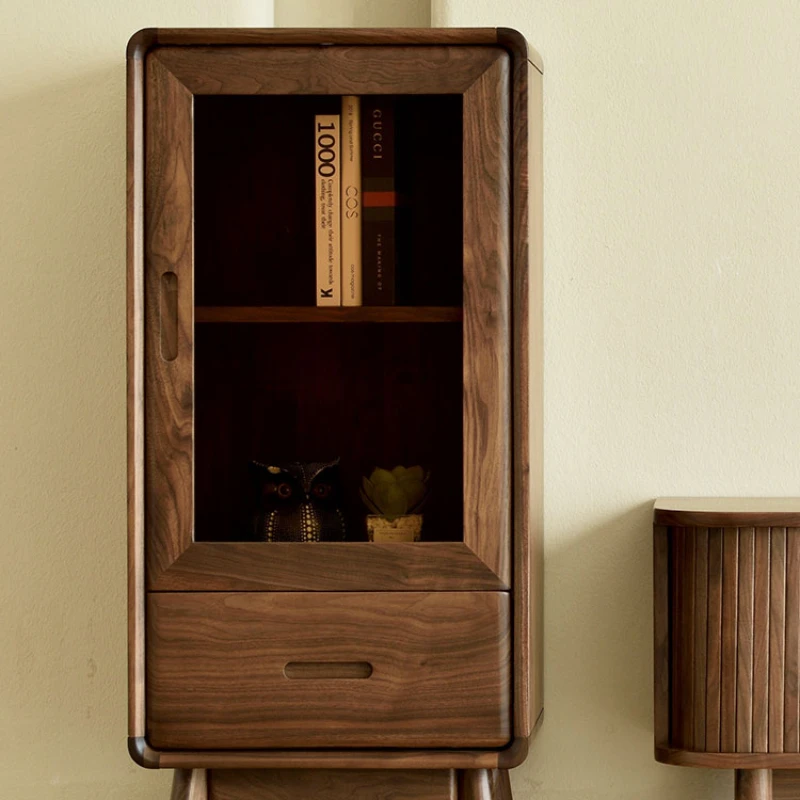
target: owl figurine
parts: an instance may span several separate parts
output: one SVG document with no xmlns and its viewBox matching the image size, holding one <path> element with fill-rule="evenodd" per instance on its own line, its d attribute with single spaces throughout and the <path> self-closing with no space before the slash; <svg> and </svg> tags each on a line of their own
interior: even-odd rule
<svg viewBox="0 0 800 800">
<path fill-rule="evenodd" d="M 288 464 L 267 465 L 256 461 L 251 462 L 256 492 L 255 505 L 254 533 L 257 540 L 269 542 L 304 542 L 343 541 L 346 533 L 345 520 L 340 508 L 341 490 L 337 459 L 329 462 L 311 463 L 292 462 Z"/>
</svg>

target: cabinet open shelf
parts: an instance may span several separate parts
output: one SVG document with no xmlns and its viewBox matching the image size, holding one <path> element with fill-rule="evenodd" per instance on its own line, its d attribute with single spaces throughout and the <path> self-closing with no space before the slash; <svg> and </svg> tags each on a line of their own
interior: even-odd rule
<svg viewBox="0 0 800 800">
<path fill-rule="evenodd" d="M 460 322 L 463 317 L 462 307 L 440 306 L 394 306 L 326 307 L 304 306 L 197 306 L 195 310 L 195 323 L 402 323 L 449 323 Z"/>
</svg>

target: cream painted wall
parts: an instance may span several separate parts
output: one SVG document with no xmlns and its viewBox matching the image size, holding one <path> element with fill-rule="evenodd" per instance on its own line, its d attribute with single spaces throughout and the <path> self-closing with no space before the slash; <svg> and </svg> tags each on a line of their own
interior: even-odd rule
<svg viewBox="0 0 800 800">
<path fill-rule="evenodd" d="M 552 800 L 707 800 L 731 797 L 731 775 L 664 767 L 652 762 L 650 501 L 658 494 L 797 494 L 800 475 L 798 312 L 800 124 L 799 8 L 788 0 L 764 5 L 610 0 L 601 4 L 511 0 L 434 0 L 433 24 L 514 26 L 526 33 L 545 58 L 547 719 L 528 762 L 512 774 L 517 798 Z M 125 753 L 124 52 L 129 34 L 146 25 L 267 25 L 266 3 L 252 1 L 107 3 L 0 0 L 5 25 L 0 33 L 0 370 L 0 507 L 4 511 L 0 550 L 0 717 L 6 726 L 0 751 L 0 797 L 16 800 L 149 800 L 168 796 L 169 774 L 143 771 Z M 425 25 L 428 2 L 276 0 L 278 25 Z"/>
<path fill-rule="evenodd" d="M 2 524 L 0 539 L 0 798 L 7 800 L 154 800 L 169 797 L 170 773 L 145 771 L 132 763 L 126 751 L 125 291 L 125 44 L 132 33 L 145 26 L 267 25 L 271 22 L 267 0 L 203 0 L 73 1 L 0 0 L 0 286 L 0 505 Z"/>
<path fill-rule="evenodd" d="M 430 0 L 336 0 L 328 3 L 323 0 L 275 0 L 275 26 L 280 27 L 427 27 L 430 23 Z"/>
<path fill-rule="evenodd" d="M 544 57 L 545 334 L 546 710 L 544 727 L 526 764 L 512 774 L 517 797 L 546 800 L 723 800 L 732 797 L 732 774 L 661 766 L 652 757 L 651 502 L 658 495 L 797 495 L 800 491 L 800 58 L 800 5 L 794 0 L 753 3 L 740 0 L 606 0 L 597 3 L 550 0 L 433 0 L 433 25 L 505 25 L 521 29 Z"/>
</svg>

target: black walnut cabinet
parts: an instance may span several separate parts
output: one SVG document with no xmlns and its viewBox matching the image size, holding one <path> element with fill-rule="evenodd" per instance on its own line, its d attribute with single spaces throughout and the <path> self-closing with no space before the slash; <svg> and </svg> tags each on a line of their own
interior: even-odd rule
<svg viewBox="0 0 800 800">
<path fill-rule="evenodd" d="M 173 800 L 274 800 L 323 795 L 329 800 L 381 797 L 431 799 L 511 797 L 507 770 L 523 761 L 542 717 L 542 433 L 541 429 L 542 69 L 538 55 L 513 30 L 148 30 L 132 37 L 128 52 L 129 733 L 130 753 L 143 767 L 176 769 Z M 340 96 L 395 95 L 398 121 L 397 182 L 406 202 L 398 229 L 398 305 L 388 307 L 324 308 L 314 307 L 313 115 L 337 112 Z M 340 454 L 346 508 L 353 519 L 360 476 L 374 465 L 425 463 L 432 471 L 434 491 L 420 543 L 382 544 L 364 541 L 355 525 L 353 541 L 311 544 L 248 541 L 243 532 L 250 459 L 310 460 Z"/>
</svg>

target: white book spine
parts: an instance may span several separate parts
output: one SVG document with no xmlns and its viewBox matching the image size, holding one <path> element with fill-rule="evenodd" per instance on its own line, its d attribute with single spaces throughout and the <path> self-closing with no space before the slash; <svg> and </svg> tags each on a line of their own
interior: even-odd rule
<svg viewBox="0 0 800 800">
<path fill-rule="evenodd" d="M 361 210 L 360 113 L 359 96 L 343 96 L 342 101 L 341 195 L 342 302 L 343 306 L 362 306 L 362 241 Z"/>
<path fill-rule="evenodd" d="M 341 306 L 341 261 L 340 238 L 341 227 L 340 164 L 339 144 L 340 132 L 340 115 L 316 115 L 315 120 L 315 165 L 317 212 L 316 250 L 317 259 L 316 306 Z"/>
</svg>

